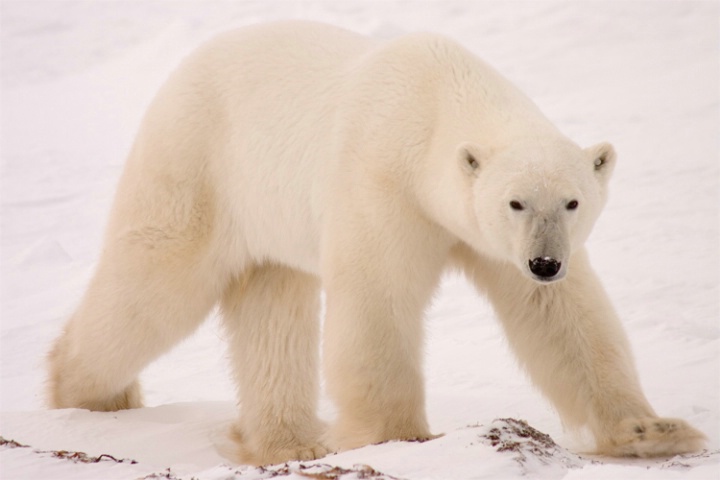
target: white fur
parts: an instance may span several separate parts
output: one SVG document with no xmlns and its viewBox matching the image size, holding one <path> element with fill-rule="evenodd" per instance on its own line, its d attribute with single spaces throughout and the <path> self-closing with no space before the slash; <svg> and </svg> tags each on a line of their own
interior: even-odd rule
<svg viewBox="0 0 720 480">
<path fill-rule="evenodd" d="M 492 302 L 523 365 L 569 426 L 589 426 L 601 452 L 613 455 L 666 455 L 698 449 L 704 436 L 680 420 L 658 419 L 641 392 L 624 332 L 587 260 L 582 246 L 605 202 L 607 181 L 616 158 L 611 146 L 603 143 L 584 151 L 559 133 L 524 95 L 487 65 L 450 40 L 432 35 L 410 35 L 384 44 L 331 27 L 303 22 L 247 28 L 218 37 L 186 60 L 163 87 L 147 113 L 121 179 L 99 266 L 84 298 L 50 355 L 50 400 L 53 406 L 111 410 L 141 406 L 138 372 L 198 327 L 214 304 L 221 303 L 241 402 L 240 417 L 234 431 L 238 460 L 258 464 L 319 457 L 331 448 L 348 448 L 395 439 L 431 439 L 425 414 L 422 371 L 423 312 L 444 268 L 460 268 Z M 321 284 L 327 295 L 324 362 L 329 392 L 340 414 L 326 445 L 316 413 L 319 351 L 318 300 Z M 527 263 L 534 258 L 555 258 L 561 267 L 554 278 L 537 277 Z"/>
</svg>

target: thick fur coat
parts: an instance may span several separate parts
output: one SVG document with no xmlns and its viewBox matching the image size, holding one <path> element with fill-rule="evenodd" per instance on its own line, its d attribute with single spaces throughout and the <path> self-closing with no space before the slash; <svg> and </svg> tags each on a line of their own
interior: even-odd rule
<svg viewBox="0 0 720 480">
<path fill-rule="evenodd" d="M 192 54 L 166 82 L 146 114 L 119 185 L 100 262 L 83 300 L 49 355 L 51 406 L 108 411 L 142 406 L 138 377 L 142 369 L 196 329 L 216 304 L 221 305 L 241 407 L 233 435 L 238 461 L 260 464 L 317 458 L 330 451 L 386 441 L 433 438 L 426 418 L 422 370 L 423 313 L 444 269 L 461 269 L 491 302 L 521 363 L 569 427 L 587 426 L 596 438 L 598 452 L 613 455 L 670 455 L 700 448 L 704 436 L 681 420 L 658 418 L 642 393 L 624 331 L 582 247 L 605 201 L 616 154 L 608 143 L 582 149 L 561 134 L 522 93 L 484 62 L 445 37 L 418 33 L 382 43 L 332 27 L 308 23 L 284 23 L 243 29 L 220 36 Z M 328 433 L 316 415 L 319 384 L 320 290 L 325 289 L 324 368 L 329 394 L 338 407 L 338 417 Z"/>
</svg>

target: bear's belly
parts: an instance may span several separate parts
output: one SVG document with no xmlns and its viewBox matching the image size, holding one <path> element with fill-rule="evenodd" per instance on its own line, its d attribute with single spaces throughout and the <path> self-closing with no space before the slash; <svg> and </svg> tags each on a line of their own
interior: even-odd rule
<svg viewBox="0 0 720 480">
<path fill-rule="evenodd" d="M 318 160 L 322 155 L 305 155 L 299 151 L 286 151 L 284 155 L 278 152 L 248 166 L 242 159 L 237 159 L 234 168 L 224 169 L 223 177 L 217 179 L 223 193 L 219 212 L 228 212 L 230 216 L 220 221 L 220 238 L 229 245 L 220 248 L 228 253 L 228 262 L 235 268 L 242 268 L 249 264 L 275 263 L 299 269 L 314 275 L 319 275 L 320 241 L 322 227 L 325 168 Z"/>
<path fill-rule="evenodd" d="M 290 208 L 277 207 L 272 209 L 261 209 L 257 210 L 246 218 L 244 236 L 246 240 L 248 253 L 253 262 L 263 263 L 267 262 L 280 264 L 299 269 L 314 275 L 319 275 L 320 241 L 320 229 L 317 221 L 305 212 L 298 212 L 298 208 Z"/>
</svg>

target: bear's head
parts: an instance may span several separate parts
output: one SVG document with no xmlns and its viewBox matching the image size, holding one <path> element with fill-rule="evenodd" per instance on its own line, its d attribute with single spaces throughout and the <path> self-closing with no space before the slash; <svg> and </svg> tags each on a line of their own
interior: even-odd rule
<svg viewBox="0 0 720 480">
<path fill-rule="evenodd" d="M 480 252 L 496 259 L 511 262 L 532 280 L 545 283 L 560 280 L 566 275 L 571 254 L 583 245 L 606 201 L 608 181 L 614 167 L 616 157 L 613 147 L 606 142 L 584 149 L 563 138 L 515 142 L 505 148 L 489 151 L 472 143 L 465 143 L 458 148 L 459 164 L 470 184 L 472 209 L 478 237 L 469 243 Z"/>
</svg>

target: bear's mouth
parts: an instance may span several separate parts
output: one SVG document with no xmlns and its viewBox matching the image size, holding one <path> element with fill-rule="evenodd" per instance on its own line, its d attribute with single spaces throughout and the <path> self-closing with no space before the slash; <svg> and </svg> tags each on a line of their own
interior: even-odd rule
<svg viewBox="0 0 720 480">
<path fill-rule="evenodd" d="M 531 278 L 537 282 L 546 285 L 546 284 L 550 284 L 561 280 L 564 278 L 564 275 L 558 275 L 552 278 L 548 278 L 536 276 L 537 275 L 532 275 Z"/>
</svg>

